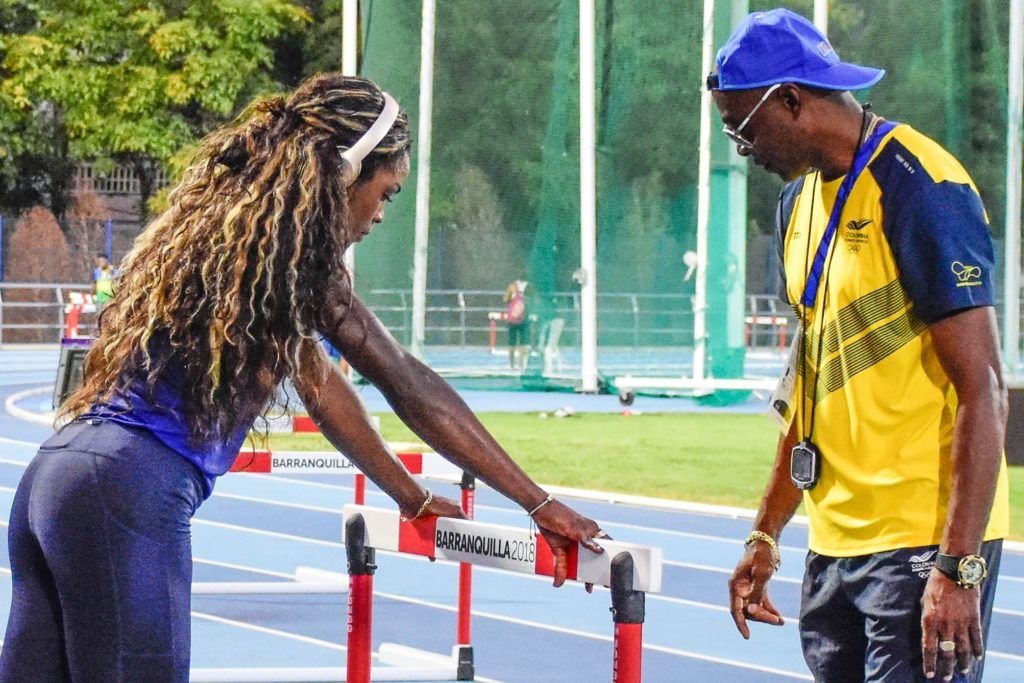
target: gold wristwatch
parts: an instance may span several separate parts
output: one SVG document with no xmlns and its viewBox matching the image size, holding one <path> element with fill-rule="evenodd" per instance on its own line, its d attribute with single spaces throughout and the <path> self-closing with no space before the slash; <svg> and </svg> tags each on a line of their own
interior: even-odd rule
<svg viewBox="0 0 1024 683">
<path fill-rule="evenodd" d="M 935 563 L 936 569 L 954 581 L 964 589 L 977 589 L 988 574 L 986 560 L 982 556 L 975 554 L 961 556 L 938 553 Z"/>
</svg>

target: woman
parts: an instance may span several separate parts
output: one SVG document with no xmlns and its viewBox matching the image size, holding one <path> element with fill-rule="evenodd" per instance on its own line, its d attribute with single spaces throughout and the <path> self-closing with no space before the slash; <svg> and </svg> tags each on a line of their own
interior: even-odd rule
<svg viewBox="0 0 1024 683">
<path fill-rule="evenodd" d="M 119 290 L 104 312 L 100 335 L 87 360 L 85 381 L 61 409 L 69 423 L 43 445 L 23 477 L 14 500 L 9 533 L 14 599 L 0 663 L 0 680 L 185 681 L 188 675 L 191 562 L 189 519 L 233 461 L 256 417 L 271 404 L 281 380 L 290 379 L 323 433 L 397 502 L 405 516 L 462 515 L 456 503 L 425 491 L 406 472 L 372 426 L 351 384 L 321 351 L 318 332 L 339 349 L 354 368 L 379 387 L 402 419 L 435 449 L 524 507 L 557 553 L 556 586 L 565 580 L 565 552 L 574 541 L 599 550 L 592 540 L 599 528 L 546 495 L 504 452 L 445 381 L 402 349 L 353 293 L 341 254 L 383 220 L 383 203 L 398 193 L 409 171 L 408 121 L 392 100 L 366 79 L 323 74 L 304 83 L 287 102 L 279 98 L 256 105 L 247 117 L 205 139 L 165 213 L 149 225 L 123 263 Z"/>
</svg>

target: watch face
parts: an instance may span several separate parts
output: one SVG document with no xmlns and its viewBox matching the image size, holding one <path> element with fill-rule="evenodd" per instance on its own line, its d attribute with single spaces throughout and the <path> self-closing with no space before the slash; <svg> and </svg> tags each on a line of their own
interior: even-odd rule
<svg viewBox="0 0 1024 683">
<path fill-rule="evenodd" d="M 982 558 L 975 556 L 967 556 L 961 560 L 959 567 L 959 574 L 961 583 L 971 586 L 976 586 L 981 583 L 985 576 L 985 565 Z"/>
</svg>

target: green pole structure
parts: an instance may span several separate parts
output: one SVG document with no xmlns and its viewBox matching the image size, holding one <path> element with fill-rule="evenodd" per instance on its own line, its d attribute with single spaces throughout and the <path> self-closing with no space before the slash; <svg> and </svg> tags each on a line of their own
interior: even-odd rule
<svg viewBox="0 0 1024 683">
<path fill-rule="evenodd" d="M 947 149 L 960 159 L 966 151 L 967 102 L 970 91 L 970 62 L 968 54 L 969 28 L 964 0 L 942 0 L 942 41 L 945 120 L 946 138 L 944 142 Z"/>
<path fill-rule="evenodd" d="M 421 30 L 420 14 L 409 7 L 419 8 L 419 2 L 363 2 L 361 20 L 365 31 L 361 45 L 360 75 L 370 78 L 395 97 L 414 125 L 419 119 L 420 34 Z M 357 291 L 364 296 L 374 289 L 388 288 L 408 292 L 412 288 L 411 265 L 413 261 L 415 211 L 414 190 L 417 186 L 417 154 L 414 148 L 411 169 L 400 199 L 387 209 L 385 228 L 374 233 L 373 238 L 359 244 Z M 411 340 L 411 307 L 410 313 L 403 326 L 405 330 L 392 329 L 401 342 L 409 344 Z M 411 300 L 403 299 L 395 303 L 411 306 Z"/>
<path fill-rule="evenodd" d="M 531 306 L 538 318 L 534 324 L 542 326 L 554 316 L 554 303 L 551 297 L 558 287 L 557 275 L 560 262 L 571 257 L 560 252 L 560 232 L 570 227 L 575 232 L 579 224 L 575 209 L 578 181 L 574 169 L 570 164 L 570 151 L 567 144 L 569 132 L 572 82 L 576 60 L 575 49 L 579 21 L 577 0 L 562 0 L 559 11 L 558 38 L 554 59 L 549 118 L 542 156 L 542 185 L 540 194 L 536 229 L 529 266 L 529 279 L 534 290 Z"/>
<path fill-rule="evenodd" d="M 746 300 L 747 164 L 726 136 L 712 132 L 710 143 L 709 216 L 707 236 L 705 320 L 705 376 L 721 380 L 743 377 L 746 346 L 745 328 Z M 726 42 L 733 29 L 749 12 L 748 0 L 716 0 L 712 22 L 715 50 Z M 706 403 L 722 405 L 744 400 L 748 391 L 717 391 L 701 398 Z"/>
</svg>

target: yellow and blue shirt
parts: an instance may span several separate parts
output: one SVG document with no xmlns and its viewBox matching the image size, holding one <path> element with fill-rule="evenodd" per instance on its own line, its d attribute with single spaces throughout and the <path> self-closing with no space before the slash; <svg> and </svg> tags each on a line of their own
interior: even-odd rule
<svg viewBox="0 0 1024 683">
<path fill-rule="evenodd" d="M 826 183 L 816 171 L 788 185 L 779 204 L 778 229 L 783 258 L 787 298 L 807 329 L 804 360 L 797 380 L 796 417 L 805 416 L 798 435 L 806 435 L 812 402 L 815 414 L 812 440 L 824 456 L 819 484 L 804 495 L 810 523 L 810 549 L 823 555 L 844 557 L 940 543 L 951 485 L 950 465 L 957 395 L 936 354 L 927 326 L 961 310 L 994 304 L 993 251 L 987 217 L 977 190 L 964 168 L 941 146 L 907 125 L 898 125 L 885 136 L 863 173 L 857 178 L 842 213 L 814 308 L 800 305 L 810 264 L 824 234 L 843 177 Z M 1008 533 L 1009 509 L 1005 458 L 984 539 L 1002 538 Z"/>
</svg>

